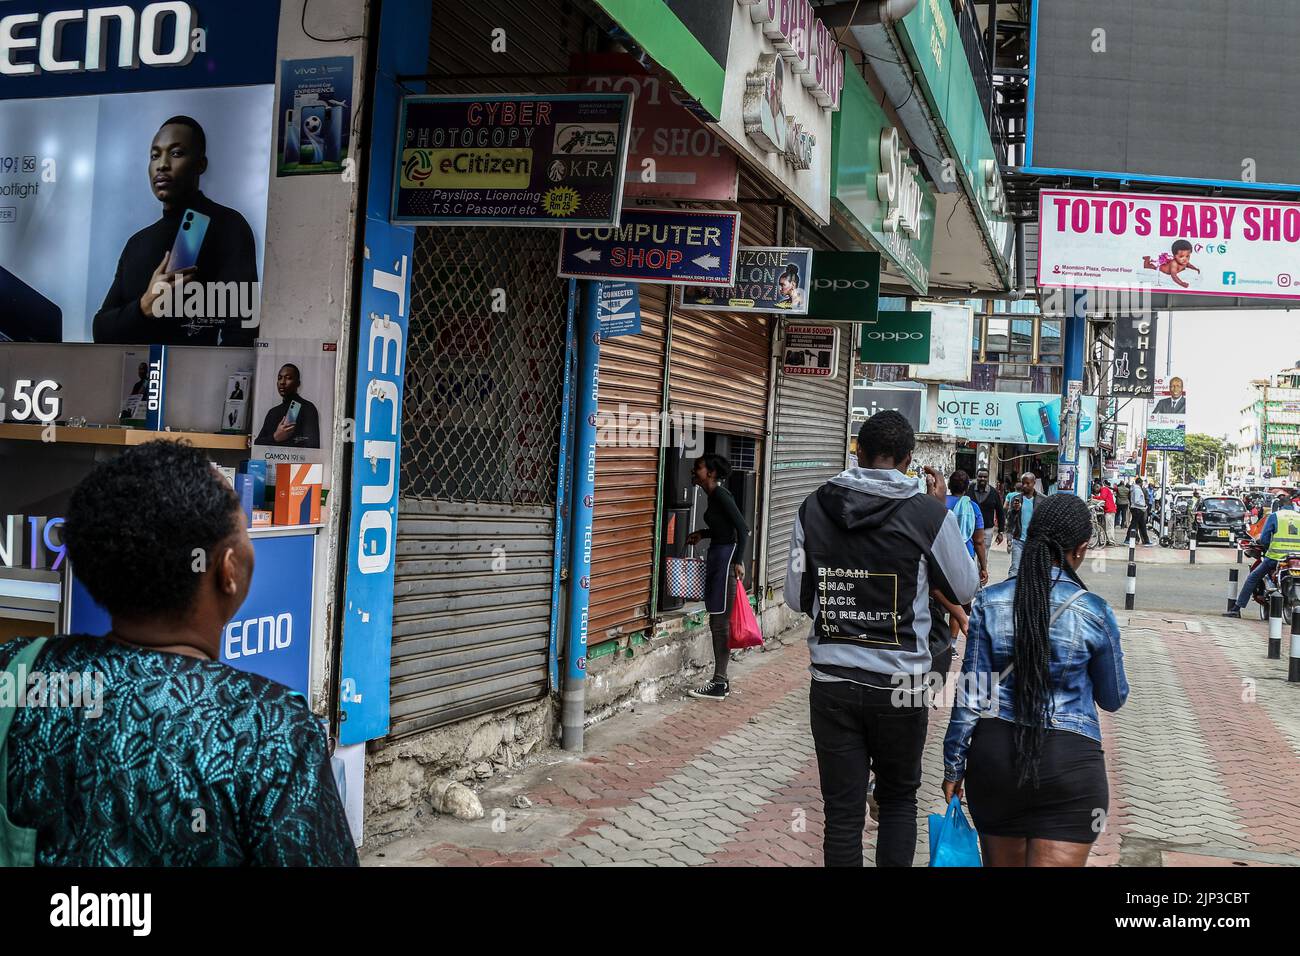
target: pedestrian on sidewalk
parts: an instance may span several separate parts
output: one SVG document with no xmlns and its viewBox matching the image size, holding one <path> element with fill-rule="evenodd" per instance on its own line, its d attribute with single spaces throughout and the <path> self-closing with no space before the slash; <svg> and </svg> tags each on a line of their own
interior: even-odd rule
<svg viewBox="0 0 1300 956">
<path fill-rule="evenodd" d="M 978 468 L 976 475 L 976 480 L 967 493 L 980 508 L 986 533 L 986 546 L 988 529 L 996 529 L 995 546 L 1002 543 L 1006 522 L 1003 504 L 1003 495 L 999 488 L 989 485 L 989 472 L 987 468 Z"/>
<path fill-rule="evenodd" d="M 1148 535 L 1147 523 L 1149 499 L 1140 477 L 1135 480 L 1130 497 L 1130 507 L 1131 517 L 1126 540 L 1135 536 L 1139 534 L 1144 547 L 1153 547 Z"/>
<path fill-rule="evenodd" d="M 703 518 L 706 528 L 690 533 L 686 541 L 693 546 L 706 537 L 710 542 L 706 557 L 705 604 L 709 615 L 714 657 L 714 672 L 709 682 L 688 691 L 693 698 L 720 701 L 729 696 L 728 664 L 729 660 L 730 612 L 738 581 L 743 583 L 745 570 L 742 560 L 750 531 L 729 489 L 723 484 L 731 474 L 730 464 L 721 455 L 710 453 L 695 460 L 692 483 L 704 490 L 708 502 Z"/>
<path fill-rule="evenodd" d="M 1117 508 L 1115 522 L 1115 526 L 1122 529 L 1127 527 L 1128 512 L 1130 497 L 1130 490 L 1128 484 L 1121 479 L 1118 483 L 1114 495 Z"/>
<path fill-rule="evenodd" d="M 331 769 L 325 730 L 304 699 L 281 684 L 218 661 L 224 631 L 247 597 L 255 559 L 240 500 L 203 453 L 185 443 L 152 440 L 99 464 L 72 494 L 64 527 L 67 553 L 88 593 L 109 615 L 112 627 L 104 636 L 70 635 L 47 639 L 27 671 L 82 676 L 95 690 L 70 706 L 14 707 L 5 748 L 7 780 L 0 776 L 0 826 L 5 826 L 6 784 L 11 848 L 15 826 L 34 839 L 35 863 L 50 866 L 226 866 L 357 865 L 358 858 Z M 0 645 L 0 670 L 32 649 L 33 639 L 18 638 Z"/>
<path fill-rule="evenodd" d="M 1104 544 L 1108 546 L 1114 543 L 1115 519 L 1117 508 L 1113 492 L 1104 481 L 1093 481 L 1091 498 L 1102 501 L 1104 509 L 1103 529 L 1104 535 Z"/>
<path fill-rule="evenodd" d="M 1243 609 L 1248 605 L 1261 580 L 1273 572 L 1279 562 L 1292 552 L 1300 552 L 1300 513 L 1289 497 L 1281 496 L 1274 502 L 1274 510 L 1266 520 L 1257 543 L 1266 550 L 1264 556 L 1252 571 L 1247 575 L 1233 608 L 1222 614 L 1227 617 L 1239 618 Z"/>
<path fill-rule="evenodd" d="M 1031 472 L 1026 472 L 1021 475 L 1020 483 L 1017 489 L 1009 494 L 1006 505 L 1010 554 L 1011 559 L 1007 578 L 1014 578 L 1017 574 L 1029 526 L 1035 508 L 1047 500 L 1047 496 L 1039 492 L 1038 477 Z"/>
<path fill-rule="evenodd" d="M 1128 695 L 1118 623 L 1106 600 L 1088 591 L 1077 573 L 1088 551 L 1092 525 L 1086 504 L 1073 495 L 1056 495 L 1034 510 L 1018 577 L 984 590 L 975 603 L 955 703 L 944 744 L 944 798 L 966 796 L 987 866 L 1083 866 L 1105 822 L 1109 798 L 1097 705 L 1113 713 L 1125 703 Z"/>
<path fill-rule="evenodd" d="M 824 858 L 826 866 L 861 866 L 868 778 L 874 772 L 879 813 L 876 865 L 910 867 L 915 853 L 917 801 L 928 712 L 932 588 L 955 606 L 970 603 L 978 586 L 978 568 L 966 548 L 955 517 L 945 510 L 946 490 L 942 475 L 925 467 L 926 491 L 907 473 L 916 439 L 907 418 L 893 410 L 879 412 L 863 423 L 858 436 L 859 467 L 846 470 L 806 498 L 796 516 L 784 593 L 788 606 L 813 618 L 809 642 L 811 662 L 810 712 L 825 812 Z"/>
</svg>

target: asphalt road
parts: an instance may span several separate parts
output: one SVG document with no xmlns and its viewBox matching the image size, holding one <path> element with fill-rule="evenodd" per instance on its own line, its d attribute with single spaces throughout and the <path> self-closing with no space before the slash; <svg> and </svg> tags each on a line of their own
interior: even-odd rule
<svg viewBox="0 0 1300 956">
<path fill-rule="evenodd" d="M 1135 609 L 1206 614 L 1218 614 L 1226 609 L 1229 568 L 1239 568 L 1239 579 L 1244 580 L 1250 565 L 1197 564 L 1156 564 L 1138 563 Z M 1089 557 L 1080 570 L 1080 576 L 1088 587 L 1105 598 L 1117 609 L 1123 609 L 1126 590 L 1126 559 L 1095 560 Z M 1010 558 L 1004 548 L 998 548 L 989 554 L 990 582 L 1005 580 Z M 1258 619 L 1251 606 L 1243 614 L 1249 619 Z M 1209 546 L 1202 545 L 1202 550 L 1209 550 Z"/>
</svg>

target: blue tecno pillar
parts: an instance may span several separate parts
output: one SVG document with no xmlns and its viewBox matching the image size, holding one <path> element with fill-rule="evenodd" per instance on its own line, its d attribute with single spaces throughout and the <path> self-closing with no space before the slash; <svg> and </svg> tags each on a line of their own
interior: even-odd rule
<svg viewBox="0 0 1300 956">
<path fill-rule="evenodd" d="M 1069 308 L 1064 318 L 1063 340 L 1062 411 L 1062 424 L 1061 443 L 1058 452 L 1058 470 L 1063 463 L 1059 452 L 1065 450 L 1067 441 L 1066 428 L 1073 428 L 1072 443 L 1077 455 L 1074 465 L 1076 469 L 1075 494 L 1086 500 L 1090 494 L 1088 453 L 1081 447 L 1080 438 L 1082 411 L 1081 399 L 1072 420 L 1068 416 L 1071 382 L 1079 382 L 1080 398 L 1084 374 L 1086 331 L 1087 292 L 1083 289 L 1073 289 Z M 1094 422 L 1094 431 L 1099 430 L 1099 425 Z"/>
<path fill-rule="evenodd" d="M 584 282 L 581 318 L 578 329 L 577 390 L 575 423 L 574 478 L 571 488 L 571 549 L 569 587 L 569 623 L 561 718 L 562 745 L 565 750 L 578 751 L 582 750 L 585 710 L 585 685 L 590 599 L 593 513 L 596 460 L 596 434 L 600 332 L 598 313 L 599 282 Z"/>
</svg>

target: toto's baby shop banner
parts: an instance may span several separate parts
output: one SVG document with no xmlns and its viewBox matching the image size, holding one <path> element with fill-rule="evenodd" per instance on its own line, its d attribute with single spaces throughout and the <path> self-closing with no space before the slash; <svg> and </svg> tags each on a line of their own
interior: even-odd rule
<svg viewBox="0 0 1300 956">
<path fill-rule="evenodd" d="M 1164 293 L 1300 299 L 1300 204 L 1223 198 L 1195 199 L 1137 194 L 1043 190 L 1040 195 L 1039 285 L 1122 289 L 1147 288 Z"/>
</svg>

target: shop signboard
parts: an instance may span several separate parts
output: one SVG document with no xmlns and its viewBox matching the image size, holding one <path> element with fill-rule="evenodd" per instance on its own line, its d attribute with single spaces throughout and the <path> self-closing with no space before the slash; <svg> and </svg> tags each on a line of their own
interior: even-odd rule
<svg viewBox="0 0 1300 956">
<path fill-rule="evenodd" d="M 893 127 L 858 72 L 850 71 L 845 81 L 843 107 L 834 117 L 834 157 L 831 186 L 832 201 L 899 270 L 916 292 L 923 295 L 928 291 L 936 204 L 934 192 L 902 146 L 897 128 Z"/>
<path fill-rule="evenodd" d="M 875 252 L 836 252 L 818 251 L 813 260 L 808 315 L 810 319 L 821 322 L 874 322 L 877 316 L 879 296 L 880 254 Z"/>
<path fill-rule="evenodd" d="M 924 364 L 930 362 L 932 313 L 928 311 L 880 311 L 875 322 L 862 322 L 860 336 L 860 361 L 879 364 Z"/>
<path fill-rule="evenodd" d="M 1300 299 L 1300 269 L 1293 252 L 1300 239 L 1300 204 L 1219 197 L 1203 198 L 1043 189 L 1040 194 L 1038 282 L 1040 286 L 1074 286 L 1107 289 L 1147 289 L 1161 293 L 1285 299 Z"/>
<path fill-rule="evenodd" d="M 1062 396 L 1045 393 L 1006 393 L 940 388 L 935 421 L 927 424 L 926 430 L 968 441 L 1052 446 L 1054 450 L 1059 446 Z M 1095 396 L 1080 396 L 1080 447 L 1096 447 L 1098 404 Z"/>
<path fill-rule="evenodd" d="M 389 729 L 393 606 L 403 405 L 415 236 L 414 228 L 390 224 L 388 206 L 395 184 L 393 163 L 402 92 L 394 77 L 427 69 L 427 48 L 433 10 L 425 0 L 386 0 L 379 32 L 375 90 L 369 105 L 375 135 L 371 141 L 360 302 L 357 366 L 350 410 L 356 432 L 352 450 L 343 598 L 336 610 L 342 629 L 338 696 L 340 744 L 351 745 L 386 735 Z"/>
<path fill-rule="evenodd" d="M 1115 395 L 1130 398 L 1150 399 L 1153 395 L 1154 376 L 1153 359 L 1157 337 L 1157 315 L 1153 312 L 1134 315 L 1121 313 L 1115 317 L 1114 356 L 1111 391 Z"/>
<path fill-rule="evenodd" d="M 247 598 L 222 632 L 218 660 L 236 668 L 271 679 L 306 697 L 309 693 L 309 679 L 316 534 L 312 532 L 281 535 L 253 535 L 254 569 Z M 71 634 L 105 635 L 111 628 L 111 619 L 75 576 L 74 567 L 69 609 Z"/>
<path fill-rule="evenodd" d="M 601 340 L 624 335 L 639 334 L 641 330 L 641 320 L 639 294 L 637 284 L 630 282 L 608 281 L 600 283 L 597 306 Z"/>
<path fill-rule="evenodd" d="M 279 0 L 192 0 L 188 2 L 120 2 L 83 7 L 53 0 L 8 0 L 0 15 L 0 341 L 249 346 L 256 337 L 274 125 Z M 172 282 L 166 295 L 150 294 L 165 256 L 171 273 L 192 266 L 184 283 Z"/>
<path fill-rule="evenodd" d="M 575 88 L 586 93 L 627 93 L 633 97 L 624 197 L 735 201 L 738 195 L 739 157 L 707 126 L 685 107 L 666 77 L 647 72 L 636 58 L 626 53 L 600 53 L 573 57 L 573 72 L 578 75 Z"/>
<path fill-rule="evenodd" d="M 783 375 L 788 376 L 834 379 L 838 373 L 839 328 L 832 325 L 793 324 L 786 327 L 783 348 Z"/>
<path fill-rule="evenodd" d="M 738 253 L 734 285 L 724 289 L 684 286 L 681 291 L 681 304 L 684 308 L 736 312 L 767 312 L 802 315 L 807 313 L 813 251 L 809 248 L 773 247 L 749 247 L 741 246 Z"/>
<path fill-rule="evenodd" d="M 970 306 L 952 303 L 918 301 L 915 305 L 919 311 L 929 311 L 931 315 L 930 357 L 928 362 L 912 365 L 908 373 L 916 381 L 969 383 L 972 375 L 972 348 L 974 313 Z"/>
<path fill-rule="evenodd" d="M 636 209 L 626 211 L 617 227 L 572 228 L 564 230 L 560 244 L 558 276 L 585 279 L 611 279 L 663 284 L 730 286 L 734 283 L 741 213 L 699 210 Z"/>
<path fill-rule="evenodd" d="M 830 221 L 830 173 L 832 162 L 832 115 L 840 106 L 845 77 L 845 58 L 834 34 L 816 15 L 810 0 L 743 0 L 734 4 L 722 112 L 717 130 L 737 150 L 746 154 L 773 189 L 786 196 L 817 223 L 825 225 Z"/>
<path fill-rule="evenodd" d="M 897 411 L 907 419 L 915 431 L 921 431 L 922 406 L 925 393 L 921 388 L 854 387 L 852 394 L 851 422 L 861 423 L 880 411 L 889 410 Z"/>
<path fill-rule="evenodd" d="M 499 226 L 538 226 L 611 225 L 619 222 L 631 117 L 631 97 L 625 93 L 543 95 L 426 95 L 404 97 L 395 159 L 391 222 L 412 225 L 469 224 Z"/>
</svg>

